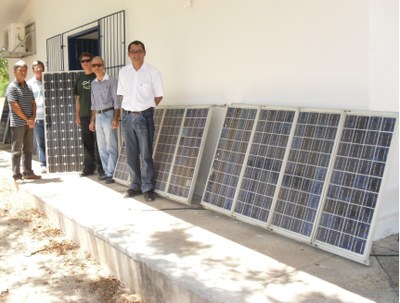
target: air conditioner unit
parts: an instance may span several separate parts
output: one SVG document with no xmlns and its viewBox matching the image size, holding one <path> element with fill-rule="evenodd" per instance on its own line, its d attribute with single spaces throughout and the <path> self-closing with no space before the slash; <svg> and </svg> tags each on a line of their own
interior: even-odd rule
<svg viewBox="0 0 400 303">
<path fill-rule="evenodd" d="M 25 52 L 25 25 L 22 23 L 11 23 L 5 28 L 4 33 L 4 49 L 10 53 Z"/>
</svg>

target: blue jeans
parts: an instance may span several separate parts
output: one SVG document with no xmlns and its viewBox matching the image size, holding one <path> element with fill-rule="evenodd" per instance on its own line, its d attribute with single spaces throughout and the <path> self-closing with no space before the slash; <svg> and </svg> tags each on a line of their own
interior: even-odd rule
<svg viewBox="0 0 400 303">
<path fill-rule="evenodd" d="M 139 114 L 134 114 L 124 113 L 122 121 L 122 125 L 124 132 L 127 156 L 127 161 L 131 183 L 130 188 L 136 190 L 140 189 L 144 192 L 153 190 L 153 183 L 152 179 L 154 170 L 152 154 L 152 149 L 154 133 L 154 120 L 153 122 L 154 109 L 151 108 Z"/>
<path fill-rule="evenodd" d="M 117 129 L 112 129 L 112 123 L 114 115 L 114 111 L 113 110 L 102 113 L 96 114 L 96 118 L 95 122 L 97 143 L 98 147 L 99 154 L 102 164 L 103 169 L 106 176 L 111 177 L 113 176 L 115 168 L 118 158 L 118 138 Z"/>
<path fill-rule="evenodd" d="M 47 166 L 46 165 L 46 156 L 45 141 L 45 137 L 44 120 L 36 120 L 34 128 L 34 133 L 37 145 L 37 149 L 39 158 L 40 165 L 43 167 Z"/>
<path fill-rule="evenodd" d="M 22 156 L 23 172 L 24 175 L 29 175 L 33 173 L 32 168 L 32 160 L 33 138 L 33 130 L 27 126 L 20 126 L 16 127 L 10 127 L 11 133 L 11 146 L 12 162 L 13 178 L 21 178 L 22 176 L 20 169 L 21 158 Z"/>
</svg>

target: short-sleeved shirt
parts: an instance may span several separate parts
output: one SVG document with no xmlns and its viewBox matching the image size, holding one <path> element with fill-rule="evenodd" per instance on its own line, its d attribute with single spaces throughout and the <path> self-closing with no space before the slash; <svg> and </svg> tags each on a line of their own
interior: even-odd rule
<svg viewBox="0 0 400 303">
<path fill-rule="evenodd" d="M 91 83 L 96 77 L 97 76 L 93 73 L 86 75 L 85 73 L 81 73 L 78 77 L 75 84 L 75 95 L 80 97 L 80 117 L 90 117 L 91 113 Z"/>
<path fill-rule="evenodd" d="M 96 79 L 92 81 L 91 88 L 91 110 L 101 110 L 113 107 L 115 109 L 121 109 L 121 103 L 120 99 L 117 95 L 117 89 L 118 81 L 114 78 L 110 76 L 106 73 L 102 80 Z"/>
<path fill-rule="evenodd" d="M 117 94 L 123 96 L 122 104 L 122 108 L 128 111 L 142 111 L 156 106 L 154 98 L 163 96 L 162 80 L 160 72 L 153 66 L 145 62 L 144 62 L 140 69 L 136 71 L 131 64 L 125 66 L 119 71 L 118 87 Z"/>
<path fill-rule="evenodd" d="M 6 98 L 8 102 L 10 113 L 10 126 L 13 127 L 23 126 L 27 125 L 27 122 L 16 114 L 12 109 L 11 102 L 17 102 L 24 113 L 27 117 L 33 117 L 33 107 L 34 97 L 31 89 L 25 81 L 21 86 L 15 79 L 8 85 L 6 92 Z"/>
<path fill-rule="evenodd" d="M 45 107 L 44 100 L 44 93 L 43 82 L 38 80 L 34 77 L 29 80 L 28 80 L 27 84 L 31 87 L 34 97 L 36 104 L 36 120 L 44 120 L 44 105 Z"/>
</svg>

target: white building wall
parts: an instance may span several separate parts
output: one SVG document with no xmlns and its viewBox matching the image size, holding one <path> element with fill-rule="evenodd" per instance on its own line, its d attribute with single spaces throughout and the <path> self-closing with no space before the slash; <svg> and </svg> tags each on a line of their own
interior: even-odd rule
<svg viewBox="0 0 400 303">
<path fill-rule="evenodd" d="M 126 31 L 127 42 L 138 39 L 146 43 L 147 53 L 146 60 L 159 68 L 163 74 L 165 94 L 163 104 L 212 104 L 239 103 L 366 110 L 380 110 L 398 112 L 399 86 L 399 63 L 398 0 L 220 0 L 116 0 L 105 2 L 93 1 L 31 0 L 17 22 L 36 23 L 36 36 L 37 54 L 25 61 L 30 62 L 36 59 L 46 60 L 46 39 L 120 10 L 126 10 Z M 388 218 L 385 224 L 393 227 L 393 232 L 398 232 L 398 154 L 398 142 L 396 139 L 389 167 L 384 205 L 381 212 Z M 198 181 L 196 193 L 201 194 L 207 175 L 218 133 L 211 130 Z M 222 119 L 222 110 L 216 110 L 210 129 L 219 129 Z M 387 233 L 387 229 L 376 232 L 382 234 Z M 185 7 L 189 2 L 193 5 Z"/>
</svg>

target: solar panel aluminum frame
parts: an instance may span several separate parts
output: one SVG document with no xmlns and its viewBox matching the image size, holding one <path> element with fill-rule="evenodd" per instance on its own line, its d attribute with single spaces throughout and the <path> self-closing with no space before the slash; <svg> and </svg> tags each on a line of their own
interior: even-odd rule
<svg viewBox="0 0 400 303">
<path fill-rule="evenodd" d="M 278 197 L 280 186 L 282 182 L 284 174 L 285 165 L 289 156 L 290 149 L 287 147 L 290 147 L 294 136 L 295 128 L 297 121 L 299 113 L 299 109 L 297 108 L 284 107 L 270 106 L 263 106 L 260 108 L 260 112 L 263 110 L 268 110 L 289 111 L 294 112 L 294 115 L 290 132 L 286 146 L 286 150 L 283 157 L 278 179 L 276 185 L 275 191 L 273 197 L 270 210 L 269 211 L 268 220 L 264 222 L 248 216 L 235 212 L 238 196 L 240 192 L 242 183 L 243 181 L 243 177 L 239 180 L 232 208 L 232 216 L 242 221 L 247 223 L 265 228 L 269 228 L 270 223 L 272 216 L 276 203 Z M 245 173 L 247 166 L 248 161 L 245 161 L 243 169 L 243 174 Z M 259 122 L 259 116 L 255 123 L 256 129 Z M 253 142 L 253 137 L 249 143 L 250 148 Z"/>
<path fill-rule="evenodd" d="M 372 217 L 368 236 L 363 254 L 359 254 L 327 243 L 319 240 L 316 238 L 318 225 L 314 231 L 312 239 L 312 244 L 322 250 L 324 250 L 365 265 L 370 265 L 369 255 L 370 256 L 373 240 L 373 236 L 376 229 L 381 207 L 379 206 L 383 203 L 381 194 L 382 188 L 386 184 L 386 180 L 388 177 L 388 170 L 384 169 L 382 177 L 382 185 L 377 193 L 377 200 Z M 396 119 L 392 138 L 388 150 L 387 160 L 393 158 L 393 148 L 391 147 L 393 143 L 393 138 L 399 136 L 399 117 L 397 113 L 390 112 L 364 111 L 346 111 L 343 118 L 343 125 L 346 117 L 349 115 L 392 118 Z M 324 202 L 327 195 L 327 190 L 330 183 L 330 180 L 333 168 L 333 163 L 335 163 L 337 155 L 337 150 L 335 150 L 335 156 L 332 160 L 332 166 L 330 174 L 326 180 L 326 188 L 320 201 Z M 318 214 L 317 222 L 320 223 L 322 211 L 322 206 Z M 339 145 L 340 138 L 337 139 Z M 385 160 L 386 165 L 389 163 Z"/>
<path fill-rule="evenodd" d="M 168 109 L 184 109 L 184 112 L 182 120 L 178 137 L 176 143 L 170 169 L 168 173 L 168 178 L 165 186 L 165 190 L 154 189 L 155 192 L 161 196 L 179 202 L 187 204 L 191 204 L 192 199 L 200 166 L 202 154 L 203 154 L 204 148 L 212 113 L 212 106 L 164 106 L 159 109 L 164 109 L 162 118 L 160 122 L 160 126 L 164 124 L 165 114 Z M 198 148 L 198 155 L 196 158 L 196 162 L 193 173 L 191 181 L 189 186 L 188 193 L 186 197 L 181 196 L 171 193 L 170 184 L 171 186 L 171 179 L 174 174 L 174 168 L 176 164 L 176 160 L 178 151 L 183 134 L 183 130 L 188 111 L 191 109 L 207 109 L 208 111 L 199 147 Z M 153 159 L 157 151 L 158 145 L 160 140 L 161 128 L 163 127 L 159 127 L 157 134 L 155 136 L 156 140 L 154 146 L 153 155 Z"/>
<path fill-rule="evenodd" d="M 300 108 L 299 111 L 299 115 L 303 112 L 317 113 L 340 114 L 340 119 L 338 123 L 337 131 L 335 137 L 330 160 L 327 170 L 324 183 L 316 212 L 316 215 L 313 223 L 313 227 L 310 236 L 306 236 L 272 224 L 273 216 L 269 216 L 269 218 L 266 225 L 267 225 L 268 229 L 277 233 L 296 240 L 297 241 L 310 244 L 312 241 L 314 231 L 318 222 L 318 215 L 323 207 L 323 203 L 322 203 L 325 191 L 327 190 L 327 181 L 330 177 L 334 161 L 334 156 L 336 152 L 338 144 L 338 139 L 340 136 L 342 126 L 344 122 L 344 111 L 340 110 L 336 110 L 313 108 L 305 109 L 307 108 Z M 274 214 L 276 209 L 279 193 L 281 189 L 281 182 L 276 191 L 275 199 L 271 208 L 271 213 Z M 286 158 L 284 164 L 283 162 L 282 179 L 283 179 L 288 161 Z M 297 119 L 294 125 L 294 130 L 295 132 L 298 123 Z M 289 154 L 291 149 L 291 145 L 288 145 Z M 291 143 L 294 137 L 294 132 L 291 141 Z"/>
<path fill-rule="evenodd" d="M 206 192 L 207 190 L 207 186 L 211 177 L 213 173 L 213 164 L 216 158 L 218 150 L 219 140 L 218 141 L 213 154 L 213 159 L 207 179 L 206 183 L 206 187 L 203 193 L 201 201 L 201 205 L 205 208 L 225 215 L 232 216 L 234 208 L 234 204 L 237 199 L 237 196 L 239 192 L 240 187 L 238 186 L 245 172 L 244 165 L 242 165 L 239 175 L 239 180 L 235 192 L 233 196 L 233 200 L 232 207 L 228 210 L 214 205 L 205 201 Z M 244 163 L 247 163 L 248 158 L 254 135 L 257 125 L 257 123 L 261 108 L 261 106 L 248 105 L 236 104 L 232 104 L 227 107 L 225 111 L 225 115 L 224 122 L 226 118 L 229 108 L 250 109 L 256 109 L 256 114 L 255 121 L 252 128 L 249 142 L 247 147 L 245 153 Z M 220 139 L 224 130 L 223 126 L 220 131 L 219 137 Z"/>
</svg>

